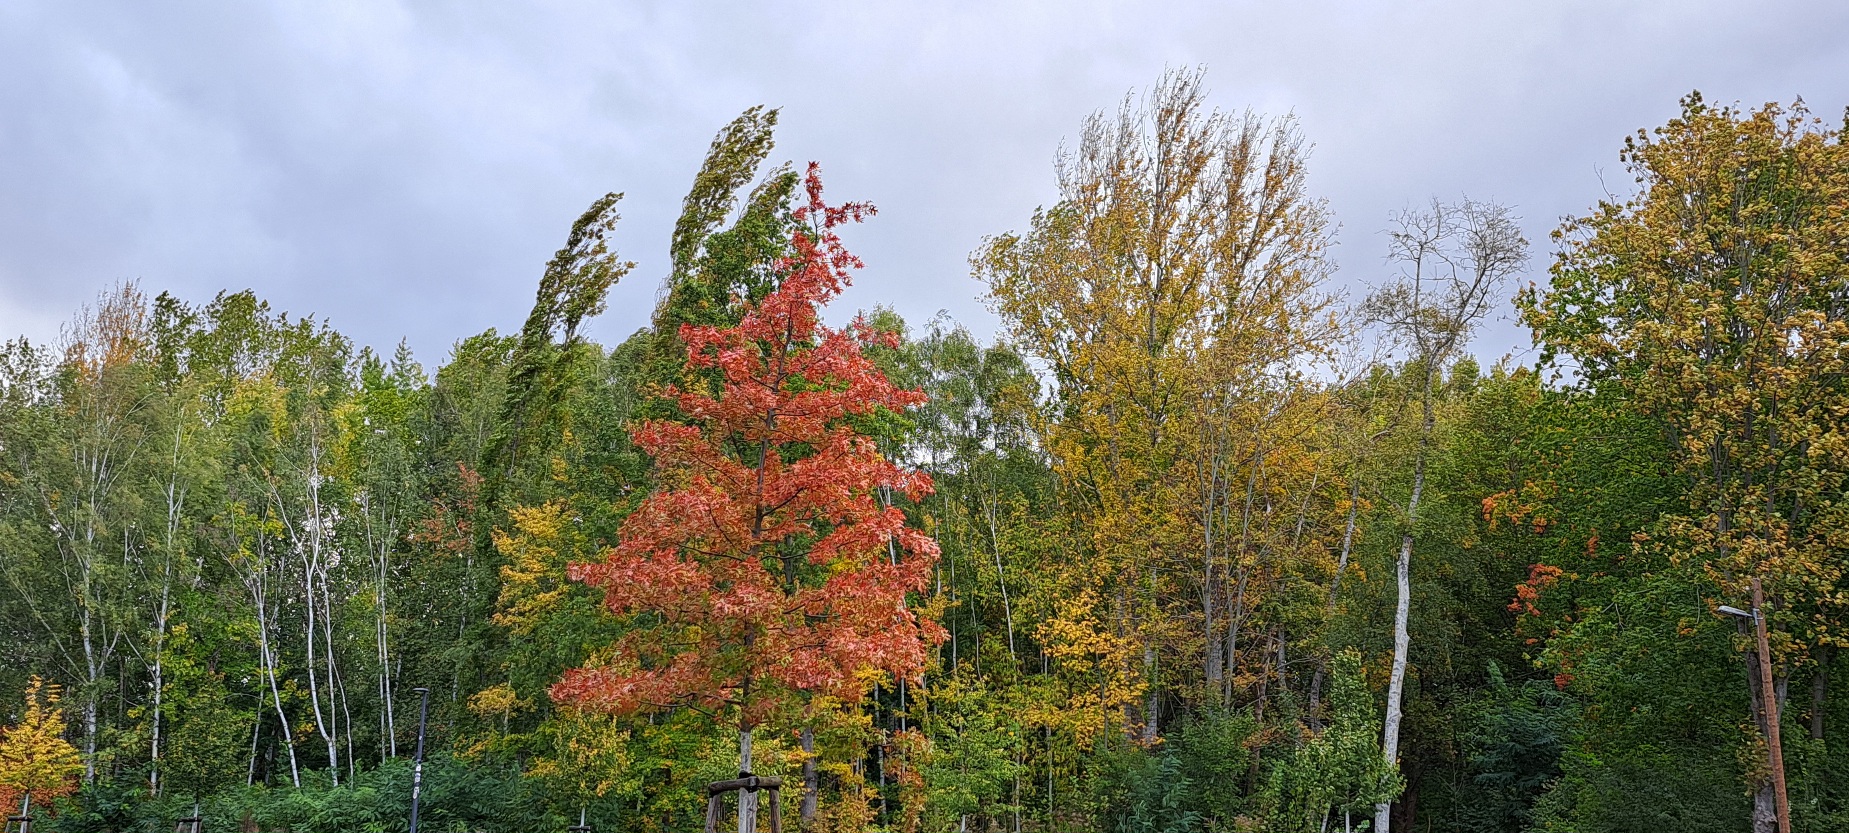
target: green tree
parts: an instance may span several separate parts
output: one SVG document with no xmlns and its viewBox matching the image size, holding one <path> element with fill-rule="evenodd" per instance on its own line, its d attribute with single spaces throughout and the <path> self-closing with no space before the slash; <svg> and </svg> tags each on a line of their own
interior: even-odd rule
<svg viewBox="0 0 1849 833">
<path fill-rule="evenodd" d="M 1817 648 L 1840 641 L 1845 569 L 1841 546 L 1849 524 L 1836 499 L 1846 482 L 1849 436 L 1840 417 L 1849 403 L 1843 381 L 1849 362 L 1849 254 L 1841 243 L 1849 233 L 1849 147 L 1802 108 L 1770 104 L 1750 112 L 1711 106 L 1692 93 L 1677 116 L 1662 128 L 1627 139 L 1622 157 L 1637 180 L 1638 192 L 1628 200 L 1602 202 L 1591 215 L 1571 220 L 1556 234 L 1563 248 L 1547 288 L 1530 287 L 1518 303 L 1548 357 L 1570 362 L 1584 385 L 1614 387 L 1630 407 L 1662 425 L 1677 474 L 1687 480 L 1686 510 L 1667 516 L 1653 533 L 1674 559 L 1698 563 L 1716 603 L 1741 600 L 1748 580 L 1762 577 L 1770 588 L 1776 685 L 1801 666 L 1815 666 Z M 1770 779 L 1756 773 L 1755 829 L 1771 830 L 1773 800 Z M 1763 732 L 1777 710 L 1754 699 L 1754 717 Z M 1753 692 L 1759 691 L 1757 663 L 1746 664 Z"/>
<path fill-rule="evenodd" d="M 1328 831 L 1339 817 L 1344 833 L 1355 829 L 1354 817 L 1365 816 L 1376 804 L 1398 795 L 1404 786 L 1394 766 L 1382 756 L 1373 698 L 1362 677 L 1360 655 L 1350 650 L 1337 655 L 1332 668 L 1331 717 L 1328 727 L 1297 747 L 1272 769 L 1265 794 L 1272 807 L 1268 825 L 1276 831 Z M 1368 829 L 1369 821 L 1363 820 L 1360 829 Z"/>
<path fill-rule="evenodd" d="M 993 707 L 993 696 L 979 676 L 952 675 L 939 678 L 929 691 L 920 726 L 931 747 L 921 770 L 927 793 L 924 821 L 932 829 L 967 829 L 970 818 L 997 818 L 1017 809 L 1006 802 L 1010 786 L 1021 773 L 1014 755 L 1020 742 L 1018 722 L 1009 721 Z"/>
</svg>

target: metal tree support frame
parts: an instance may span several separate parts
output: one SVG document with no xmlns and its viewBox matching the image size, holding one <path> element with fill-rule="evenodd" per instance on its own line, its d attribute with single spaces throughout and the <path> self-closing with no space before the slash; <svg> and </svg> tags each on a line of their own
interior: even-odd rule
<svg viewBox="0 0 1849 833">
<path fill-rule="evenodd" d="M 783 779 L 779 777 L 761 777 L 741 772 L 741 778 L 712 782 L 706 787 L 709 797 L 704 830 L 708 833 L 717 833 L 717 826 L 721 811 L 721 795 L 730 792 L 755 792 L 762 790 L 768 792 L 770 833 L 782 833 L 780 802 L 780 795 Z"/>
<path fill-rule="evenodd" d="M 173 833 L 203 833 L 203 818 L 199 804 L 196 800 L 190 816 L 178 819 Z"/>
<path fill-rule="evenodd" d="M 25 790 L 23 795 L 22 804 L 18 815 L 10 816 L 6 818 L 5 833 L 30 833 L 31 824 L 33 820 L 31 813 L 31 790 Z"/>
</svg>

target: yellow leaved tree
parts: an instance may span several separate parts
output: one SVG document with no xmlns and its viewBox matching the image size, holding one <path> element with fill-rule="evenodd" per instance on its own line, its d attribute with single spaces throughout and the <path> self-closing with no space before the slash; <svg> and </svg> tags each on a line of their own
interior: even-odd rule
<svg viewBox="0 0 1849 833">
<path fill-rule="evenodd" d="M 1256 581 L 1269 507 L 1306 505 L 1299 498 L 1271 494 L 1285 458 L 1300 457 L 1301 428 L 1315 388 L 1306 374 L 1334 345 L 1335 325 L 1322 284 L 1329 273 L 1330 220 L 1325 204 L 1307 191 L 1304 140 L 1293 121 L 1211 111 L 1199 72 L 1175 71 L 1141 100 L 1128 99 L 1116 117 L 1101 112 L 1086 122 L 1077 145 L 1059 158 L 1060 202 L 1034 214 L 1029 231 L 992 236 L 971 258 L 974 271 L 1020 349 L 1048 366 L 1058 399 L 1043 430 L 1044 444 L 1090 536 L 1061 596 L 1097 600 L 1079 615 L 1053 622 L 1053 652 L 1075 645 L 1125 684 L 1108 687 L 1125 725 L 1154 740 L 1166 693 L 1190 691 L 1214 706 L 1232 698 L 1240 666 L 1278 652 L 1248 649 L 1261 581 Z M 1269 672 L 1262 667 L 1246 678 L 1257 688 Z"/>
<path fill-rule="evenodd" d="M 1762 578 L 1769 601 L 1770 652 L 1778 691 L 1794 673 L 1813 673 L 1813 737 L 1822 738 L 1829 652 L 1849 643 L 1842 616 L 1849 608 L 1848 514 L 1842 500 L 1849 469 L 1849 245 L 1849 143 L 1800 104 L 1785 108 L 1772 103 L 1753 110 L 1712 106 L 1694 93 L 1682 101 L 1682 114 L 1661 128 L 1626 139 L 1623 158 L 1638 187 L 1630 199 L 1603 201 L 1590 215 L 1569 220 L 1556 235 L 1561 249 L 1548 286 L 1524 289 L 1516 301 L 1545 356 L 1570 368 L 1587 384 L 1613 388 L 1633 410 L 1658 422 L 1670 444 L 1673 472 L 1685 481 L 1685 513 L 1666 517 L 1643 546 L 1663 547 L 1677 562 L 1699 568 L 1722 602 L 1748 605 L 1750 581 Z M 1773 829 L 1773 784 L 1761 777 L 1755 787 L 1755 829 Z M 1745 664 L 1754 692 L 1762 690 L 1758 662 Z M 1755 697 L 1754 718 L 1768 732 L 1764 705 Z"/>
<path fill-rule="evenodd" d="M 22 815 L 29 814 L 31 798 L 36 795 L 42 800 L 65 794 L 73 790 L 84 767 L 80 754 L 64 737 L 66 729 L 63 712 L 57 705 L 61 688 L 34 675 L 26 688 L 24 710 L 18 722 L 0 732 L 0 806 L 10 806 L 16 799 L 20 801 Z"/>
</svg>

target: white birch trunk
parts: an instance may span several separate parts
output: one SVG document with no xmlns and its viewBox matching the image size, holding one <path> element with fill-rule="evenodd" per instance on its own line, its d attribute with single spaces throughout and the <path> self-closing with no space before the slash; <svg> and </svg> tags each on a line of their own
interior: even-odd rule
<svg viewBox="0 0 1849 833">
<path fill-rule="evenodd" d="M 179 484 L 179 474 L 182 439 L 182 424 L 186 416 L 183 411 L 176 420 L 172 461 L 165 493 L 167 508 L 164 560 L 160 585 L 160 599 L 156 616 L 155 642 L 151 667 L 152 701 L 150 720 L 150 752 L 149 789 L 151 795 L 159 796 L 161 783 L 165 643 L 171 615 L 171 592 L 174 579 L 174 561 L 186 492 Z"/>
<path fill-rule="evenodd" d="M 270 637 L 272 618 L 269 614 L 267 594 L 261 564 L 258 569 L 246 577 L 246 584 L 255 604 L 259 629 L 259 645 L 262 667 L 272 699 L 272 704 L 282 730 L 284 741 L 288 754 L 292 787 L 300 787 L 300 772 L 294 745 L 293 732 L 288 716 L 281 700 L 275 654 Z"/>
<path fill-rule="evenodd" d="M 1398 747 L 1404 692 L 1404 681 L 1409 651 L 1410 569 L 1418 509 L 1426 479 L 1426 458 L 1429 451 L 1434 422 L 1432 396 L 1433 378 L 1436 371 L 1428 361 L 1424 368 L 1425 377 L 1423 390 L 1421 436 L 1416 458 L 1413 487 L 1407 505 L 1406 530 L 1403 534 L 1396 565 L 1396 587 L 1397 593 L 1394 628 L 1394 651 L 1383 731 L 1383 754 L 1389 765 L 1398 767 Z M 1389 833 L 1391 802 L 1381 802 L 1376 805 L 1374 832 Z"/>
</svg>

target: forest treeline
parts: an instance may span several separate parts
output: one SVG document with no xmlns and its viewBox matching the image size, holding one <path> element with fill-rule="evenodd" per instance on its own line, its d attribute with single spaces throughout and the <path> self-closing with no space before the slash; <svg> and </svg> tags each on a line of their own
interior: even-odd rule
<svg viewBox="0 0 1849 833">
<path fill-rule="evenodd" d="M 1197 74 L 1182 72 L 1088 120 L 1057 160 L 1058 200 L 976 247 L 970 266 L 1003 331 L 983 340 L 944 316 L 918 323 L 877 308 L 843 331 L 803 329 L 832 289 L 788 299 L 804 268 L 851 272 L 852 222 L 872 211 L 820 203 L 818 179 L 771 160 L 777 111 L 754 107 L 719 133 L 685 201 L 650 324 L 616 346 L 589 341 L 583 327 L 635 266 L 620 257 L 619 193 L 599 198 L 571 228 L 520 331 L 465 336 L 438 367 L 356 345 L 322 319 L 286 315 L 246 290 L 195 303 L 123 284 L 79 312 L 54 346 L 12 340 L 0 352 L 0 692 L 9 743 L 46 745 L 47 685 L 73 748 L 39 830 L 164 830 L 199 805 L 211 830 L 404 830 L 422 687 L 430 698 L 423 826 L 458 830 L 697 830 L 709 782 L 738 775 L 742 726 L 753 772 L 784 777 L 787 822 L 814 831 L 1768 831 L 1776 814 L 1752 624 L 1716 608 L 1751 608 L 1748 581 L 1763 579 L 1783 755 L 1795 830 L 1849 824 L 1849 700 L 1838 681 L 1849 600 L 1849 149 L 1801 105 L 1737 109 L 1685 98 L 1679 117 L 1623 142 L 1633 187 L 1565 221 L 1539 264 L 1508 206 L 1434 200 L 1390 218 L 1386 267 L 1359 298 L 1333 291 L 1335 219 L 1307 181 L 1308 144 L 1293 120 L 1212 110 Z M 851 593 L 833 577 L 886 566 L 907 603 L 868 602 L 837 676 L 768 672 L 788 696 L 664 687 L 662 675 L 691 663 L 760 662 L 725 638 L 724 610 L 660 603 L 686 575 L 640 571 L 639 539 L 716 506 L 688 497 L 713 459 L 767 467 L 746 419 L 704 399 L 766 345 L 819 359 L 777 408 L 839 393 L 844 404 L 783 446 L 784 461 L 840 452 L 845 510 L 822 505 L 770 550 L 702 553 L 695 538 L 649 537 L 659 557 L 764 565 L 790 592 Z M 1486 368 L 1468 350 L 1474 330 L 1512 298 L 1538 349 Z M 863 543 L 891 560 L 825 562 L 805 547 L 902 518 Z M 783 611 L 818 634 L 852 617 L 846 606 Z M 0 799 L 17 808 L 20 784 L 0 747 Z"/>
</svg>

